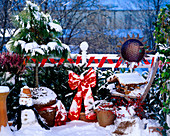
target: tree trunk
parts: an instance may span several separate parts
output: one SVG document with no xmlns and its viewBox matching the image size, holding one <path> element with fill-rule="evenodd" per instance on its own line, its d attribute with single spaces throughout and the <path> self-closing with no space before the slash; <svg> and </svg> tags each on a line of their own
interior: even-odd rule
<svg viewBox="0 0 170 136">
<path fill-rule="evenodd" d="M 35 71 L 35 79 L 36 83 L 35 86 L 37 89 L 39 85 L 38 74 L 38 62 L 36 62 Z"/>
</svg>

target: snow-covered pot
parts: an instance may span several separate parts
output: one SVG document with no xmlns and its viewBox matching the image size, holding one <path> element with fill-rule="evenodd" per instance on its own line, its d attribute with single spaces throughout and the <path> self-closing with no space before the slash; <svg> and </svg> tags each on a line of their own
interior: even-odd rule
<svg viewBox="0 0 170 136">
<path fill-rule="evenodd" d="M 55 123 L 55 119 L 57 104 L 56 106 L 57 95 L 50 89 L 46 87 L 38 87 L 40 88 L 36 88 L 32 90 L 33 102 L 34 106 L 40 115 L 43 119 L 46 125 L 50 126 L 48 127 L 53 127 Z"/>
<path fill-rule="evenodd" d="M 103 103 L 103 104 L 98 106 L 98 107 L 95 111 L 97 114 L 97 119 L 100 126 L 105 127 L 109 125 L 112 125 L 113 124 L 115 119 L 116 119 L 116 116 L 112 111 L 113 104 L 109 103 Z"/>
<path fill-rule="evenodd" d="M 9 93 L 9 88 L 6 86 L 0 86 L 0 132 L 1 130 L 1 126 L 2 126 L 6 127 L 7 125 L 8 120 L 7 116 L 6 103 L 6 99 Z"/>
</svg>

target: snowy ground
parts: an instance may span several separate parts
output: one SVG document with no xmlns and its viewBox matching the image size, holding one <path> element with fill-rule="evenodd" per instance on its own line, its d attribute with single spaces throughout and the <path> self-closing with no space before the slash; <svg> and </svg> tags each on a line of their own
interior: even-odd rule
<svg viewBox="0 0 170 136">
<path fill-rule="evenodd" d="M 120 119 L 116 119 L 114 125 L 111 125 L 106 127 L 102 127 L 97 123 L 88 123 L 80 120 L 76 121 L 67 122 L 67 124 L 65 125 L 54 127 L 53 126 L 50 130 L 46 130 L 40 127 L 38 123 L 36 123 L 32 125 L 26 125 L 22 127 L 19 131 L 11 132 L 9 132 L 9 128 L 7 126 L 6 128 L 2 127 L 1 129 L 0 136 L 119 136 L 118 134 L 114 134 L 115 131 L 118 127 L 121 121 L 122 122 L 128 121 L 133 122 L 131 126 L 124 129 L 120 128 L 123 130 L 124 134 L 120 136 L 160 136 L 160 134 L 159 133 L 150 131 L 150 133 L 148 127 L 151 126 L 158 126 L 158 123 L 154 120 L 147 120 L 145 119 L 141 120 L 137 117 L 134 118 L 125 120 Z"/>
</svg>

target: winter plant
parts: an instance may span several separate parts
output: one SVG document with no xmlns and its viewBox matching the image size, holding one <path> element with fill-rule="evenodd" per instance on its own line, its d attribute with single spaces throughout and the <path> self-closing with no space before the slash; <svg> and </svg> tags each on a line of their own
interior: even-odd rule
<svg viewBox="0 0 170 136">
<path fill-rule="evenodd" d="M 15 15 L 15 19 L 18 29 L 15 33 L 13 38 L 11 38 L 9 42 L 7 44 L 7 48 L 12 51 L 16 52 L 20 54 L 25 54 L 23 55 L 28 56 L 34 59 L 36 59 L 36 70 L 35 68 L 36 87 L 38 87 L 38 63 L 42 61 L 42 59 L 50 57 L 60 57 L 67 58 L 69 51 L 69 49 L 67 45 L 63 44 L 62 43 L 58 37 L 62 32 L 62 28 L 57 20 L 53 20 L 49 14 L 44 14 L 37 5 L 29 1 L 26 1 L 26 6 L 23 11 L 21 11 L 16 17 Z"/>
<path fill-rule="evenodd" d="M 7 98 L 7 103 L 8 115 L 8 119 L 11 120 L 15 117 L 16 110 L 17 109 L 13 108 L 18 106 L 18 101 L 20 90 L 20 89 L 23 85 L 23 81 L 21 80 L 20 80 L 23 74 L 23 72 L 25 72 L 26 65 L 24 63 L 25 60 L 24 57 L 16 53 L 2 52 L 4 53 L 0 53 L 0 85 L 3 86 L 8 86 L 10 88 L 10 92 Z M 14 79 L 15 81 L 16 82 L 11 82 L 11 79 Z M 8 71 L 9 75 L 7 73 Z"/>
<path fill-rule="evenodd" d="M 2 52 L 4 53 L 0 53 L 0 71 L 3 72 L 10 72 L 12 74 L 18 75 L 22 73 L 24 70 L 25 68 L 24 59 L 25 61 L 24 57 L 16 53 Z"/>
<path fill-rule="evenodd" d="M 155 30 L 154 35 L 156 39 L 157 49 L 160 54 L 163 54 L 163 57 L 160 57 L 160 73 L 158 79 L 158 80 L 154 83 L 157 84 L 157 90 L 160 90 L 160 95 L 161 93 L 163 103 L 162 106 L 164 114 L 170 114 L 170 108 L 169 110 L 170 102 L 170 87 L 169 89 L 170 83 L 170 60 L 169 56 L 170 52 L 170 46 L 169 48 L 170 42 L 170 5 L 166 5 L 166 7 L 161 9 L 159 15 L 158 14 L 158 19 L 155 23 Z M 169 129 L 166 123 L 165 122 L 160 123 L 163 125 L 165 129 Z"/>
<path fill-rule="evenodd" d="M 4 53 L 0 53 L 0 84 L 2 85 L 6 85 L 11 83 L 11 81 L 17 82 L 19 78 L 20 75 L 24 72 L 26 65 L 24 63 L 25 60 L 23 56 L 20 55 L 15 53 L 3 52 Z"/>
</svg>

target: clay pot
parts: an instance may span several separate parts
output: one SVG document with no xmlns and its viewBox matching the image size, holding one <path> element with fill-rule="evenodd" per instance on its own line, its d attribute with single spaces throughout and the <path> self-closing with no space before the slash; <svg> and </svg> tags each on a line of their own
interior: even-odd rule
<svg viewBox="0 0 170 136">
<path fill-rule="evenodd" d="M 55 118 L 56 112 L 56 108 L 55 108 L 48 110 L 38 111 L 39 115 L 44 119 L 46 125 L 50 127 L 53 127 L 55 124 Z"/>
<path fill-rule="evenodd" d="M 109 125 L 112 125 L 113 124 L 115 119 L 116 119 L 116 115 L 115 114 L 114 115 L 112 111 L 108 110 L 97 110 L 95 111 L 97 114 L 97 119 L 100 126 L 105 127 Z"/>
<path fill-rule="evenodd" d="M 27 86 L 24 86 L 22 89 L 21 87 L 20 98 L 31 98 L 32 96 L 30 88 Z"/>
<path fill-rule="evenodd" d="M 26 94 L 28 98 L 31 98 L 32 97 L 31 92 L 29 88 L 23 88 L 23 93 Z"/>
<path fill-rule="evenodd" d="M 5 93 L 0 93 L 0 129 L 1 131 L 1 126 L 2 126 L 6 127 L 7 125 L 8 120 L 7 116 L 6 103 L 6 99 L 9 93 L 10 92 L 3 92 Z"/>
<path fill-rule="evenodd" d="M 97 122 L 97 119 L 93 120 L 86 119 L 86 116 L 84 112 L 81 112 L 80 115 L 79 119 L 86 122 Z"/>
</svg>

